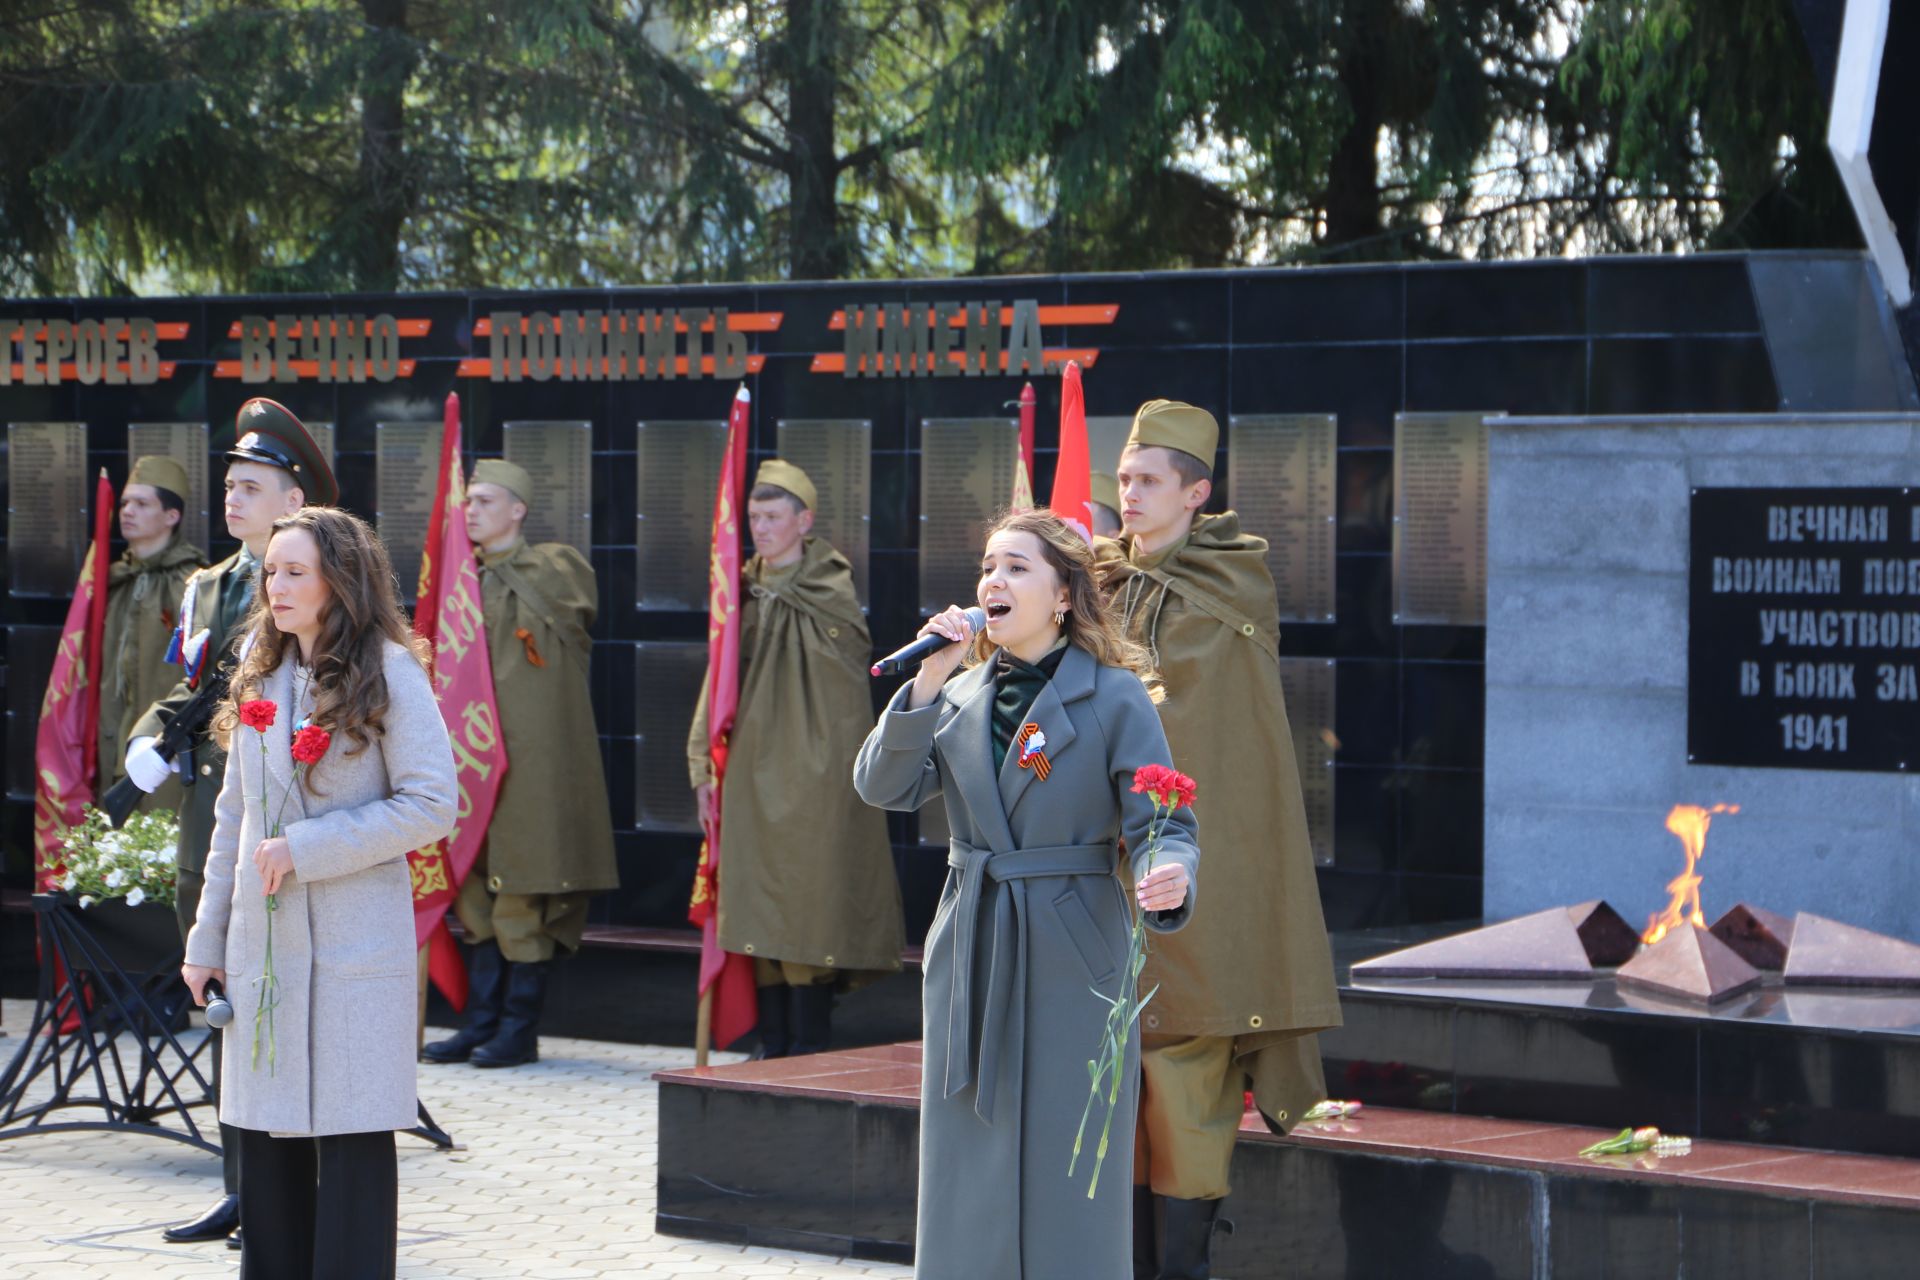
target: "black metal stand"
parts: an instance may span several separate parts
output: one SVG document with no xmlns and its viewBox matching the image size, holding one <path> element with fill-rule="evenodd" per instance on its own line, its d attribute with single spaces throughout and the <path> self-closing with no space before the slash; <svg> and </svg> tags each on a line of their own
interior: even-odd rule
<svg viewBox="0 0 1920 1280">
<path fill-rule="evenodd" d="M 179 987 L 180 952 L 145 970 L 129 973 L 90 932 L 80 911 L 55 895 L 36 894 L 31 899 L 42 954 L 36 1003 L 23 1040 L 0 1079 L 0 1141 L 32 1134 L 82 1130 L 130 1131 L 168 1138 L 217 1154 L 221 1150 L 209 1110 L 204 1127 L 194 1112 L 214 1105 L 219 1063 L 204 1072 L 200 1064 L 212 1037 L 204 1036 L 190 1048 L 173 1034 L 164 996 Z M 68 1119 L 66 1112 L 98 1110 L 100 1119 Z"/>
<path fill-rule="evenodd" d="M 401 1132 L 421 1138 L 443 1151 L 452 1151 L 458 1149 L 458 1145 L 453 1137 L 438 1125 L 422 1102 L 417 1100 L 417 1115 L 418 1123 L 413 1127 Z"/>
</svg>

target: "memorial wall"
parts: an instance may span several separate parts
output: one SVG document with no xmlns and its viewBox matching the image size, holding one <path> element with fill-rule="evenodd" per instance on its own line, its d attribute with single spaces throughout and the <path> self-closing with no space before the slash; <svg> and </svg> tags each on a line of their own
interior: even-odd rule
<svg viewBox="0 0 1920 1280">
<path fill-rule="evenodd" d="M 982 526 L 1011 496 L 1019 388 L 1031 381 L 1039 396 L 1036 492 L 1050 488 L 1062 361 L 1083 364 L 1094 467 L 1112 471 L 1133 408 L 1154 396 L 1201 403 L 1223 423 L 1215 501 L 1268 540 L 1280 611 L 1282 666 L 1327 914 L 1335 927 L 1479 915 L 1481 905 L 1489 414 L 1772 412 L 1785 400 L 1883 393 L 1802 385 L 1809 362 L 1781 359 L 1821 299 L 1777 286 L 1798 256 L 1478 265 L 554 292 L 0 303 L 0 479 L 7 501 L 4 610 L 8 884 L 24 883 L 33 722 L 84 540 L 94 473 L 104 466 L 117 485 L 139 452 L 170 451 L 189 465 L 188 528 L 226 554 L 217 498 L 234 410 L 249 395 L 271 395 L 308 420 L 334 459 L 346 505 L 376 520 L 407 596 L 416 578 L 446 393 L 461 394 L 469 454 L 506 455 L 534 477 L 529 531 L 589 554 L 601 584 L 593 678 L 624 888 L 595 902 L 598 920 L 659 927 L 680 924 L 698 845 L 683 763 L 685 733 L 703 666 L 708 525 L 730 398 L 742 377 L 752 392 L 752 463 L 779 453 L 805 466 L 822 493 L 815 529 L 849 556 L 881 650 L 910 637 L 924 611 L 971 598 Z M 943 839 L 941 814 L 891 818 L 912 934 L 925 926 L 946 867 L 923 846 Z M 1790 326 L 1755 300 L 1791 298 Z M 1545 501 L 1579 502 L 1572 476 Z"/>
</svg>

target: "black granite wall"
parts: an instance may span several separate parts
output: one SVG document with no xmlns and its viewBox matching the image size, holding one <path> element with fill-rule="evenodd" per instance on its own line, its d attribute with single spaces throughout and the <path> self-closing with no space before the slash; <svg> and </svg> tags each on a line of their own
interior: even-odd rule
<svg viewBox="0 0 1920 1280">
<path fill-rule="evenodd" d="M 188 341 L 164 344 L 163 357 L 182 362 L 173 379 L 148 387 L 0 387 L 0 421 L 86 420 L 92 461 L 123 481 L 127 421 L 208 420 L 219 434 L 248 395 L 270 394 L 311 420 L 336 422 L 339 476 L 347 504 L 372 515 L 375 421 L 436 419 L 448 389 L 462 393 L 469 451 L 498 452 L 507 419 L 586 419 L 594 422 L 594 560 L 603 589 L 594 675 L 625 888 L 596 903 L 598 919 L 659 927 L 681 923 L 697 845 L 692 837 L 635 832 L 635 641 L 702 639 L 704 615 L 635 611 L 636 420 L 724 417 L 732 385 L 711 382 L 497 383 L 455 376 L 458 358 L 476 352 L 472 322 L 493 310 L 705 306 L 785 314 L 778 332 L 752 335 L 755 461 L 772 452 L 778 418 L 871 418 L 873 429 L 871 601 L 875 643 L 889 649 L 914 630 L 920 422 L 927 417 L 1003 416 L 1024 378 L 856 380 L 809 372 L 813 354 L 841 350 L 827 317 L 845 304 L 940 299 L 1119 304 L 1113 325 L 1045 331 L 1047 345 L 1099 348 L 1085 382 L 1089 415 L 1127 414 L 1151 396 L 1191 400 L 1218 414 L 1329 412 L 1338 414 L 1338 622 L 1286 628 L 1282 652 L 1336 660 L 1338 753 L 1335 863 L 1320 878 L 1333 927 L 1468 917 L 1480 913 L 1484 635 L 1478 627 L 1395 626 L 1390 601 L 1394 413 L 1457 410 L 1574 415 L 1913 407 L 1913 385 L 1866 264 L 1852 255 L 1728 256 L 1528 263 L 540 293 L 84 302 L 7 301 L 0 315 L 143 315 L 191 324 Z M 212 361 L 237 355 L 225 332 L 242 313 L 327 313 L 431 318 L 429 338 L 402 342 L 413 376 L 384 385 L 246 384 L 211 377 Z M 928 920 L 945 861 L 915 847 L 911 819 L 893 820 L 913 935 Z M 8 752 L 31 750 L 31 715 L 46 673 L 18 659 L 7 664 Z M 0 599 L 10 655 L 41 648 L 16 641 L 17 629 L 59 627 L 64 601 Z M 24 885 L 30 858 L 30 796 L 12 793 L 5 826 L 8 884 Z M 1051 485 L 1059 380 L 1039 379 L 1037 492 Z M 1229 447 L 1218 478 L 1221 497 L 1234 461 Z M 1848 360 L 1826 357 L 1838 335 Z"/>
</svg>

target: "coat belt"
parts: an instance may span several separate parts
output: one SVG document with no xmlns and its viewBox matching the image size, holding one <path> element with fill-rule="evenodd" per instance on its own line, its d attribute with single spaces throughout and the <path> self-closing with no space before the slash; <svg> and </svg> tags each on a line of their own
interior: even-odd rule
<svg viewBox="0 0 1920 1280">
<path fill-rule="evenodd" d="M 944 1096 L 950 1098 L 971 1083 L 977 1083 L 975 1113 L 991 1124 L 998 1074 L 999 1056 L 1009 1023 L 1024 1028 L 1027 909 L 1026 880 L 1033 878 L 1114 874 L 1115 849 L 1112 843 L 1042 847 L 996 853 L 955 840 L 950 845 L 948 864 L 961 874 L 954 921 L 955 952 L 952 970 Z M 1007 886 L 995 904 L 987 998 L 977 1059 L 971 1043 L 974 958 L 984 880 L 988 877 Z"/>
</svg>

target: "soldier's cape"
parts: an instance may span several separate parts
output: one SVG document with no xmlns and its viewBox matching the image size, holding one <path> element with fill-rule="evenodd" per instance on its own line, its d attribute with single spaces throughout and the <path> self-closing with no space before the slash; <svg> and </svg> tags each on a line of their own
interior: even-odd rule
<svg viewBox="0 0 1920 1280">
<path fill-rule="evenodd" d="M 808 538 L 797 572 L 787 578 L 768 571 L 757 556 L 745 565 L 740 707 L 730 744 L 721 825 L 720 942 L 727 951 L 853 971 L 898 970 L 903 940 L 901 904 L 884 814 L 860 801 L 852 786 L 852 764 L 873 722 L 868 670 L 872 647 L 847 560 L 823 540 Z M 695 783 L 704 779 L 707 735 L 704 696 L 689 738 L 689 761 Z"/>
<path fill-rule="evenodd" d="M 1266 540 L 1241 532 L 1236 514 L 1197 517 L 1189 539 L 1164 556 L 1129 558 L 1130 539 L 1096 541 L 1097 570 L 1131 637 L 1154 652 L 1168 693 L 1160 709 L 1175 767 L 1198 780 L 1195 805 L 1208 885 L 1186 930 L 1156 938 L 1141 979 L 1142 990 L 1160 989 L 1148 1011 L 1158 1035 L 1235 1037 L 1236 1055 L 1254 1079 L 1256 1098 L 1267 1118 L 1289 1125 L 1325 1094 L 1312 1032 L 1340 1024 L 1330 952 L 1312 859 L 1296 758 L 1279 682 L 1276 592 L 1265 562 Z"/>
</svg>

